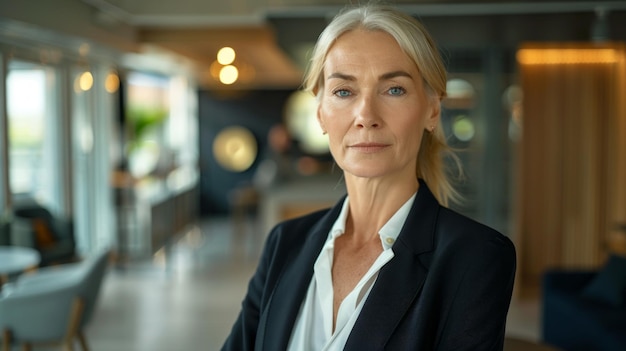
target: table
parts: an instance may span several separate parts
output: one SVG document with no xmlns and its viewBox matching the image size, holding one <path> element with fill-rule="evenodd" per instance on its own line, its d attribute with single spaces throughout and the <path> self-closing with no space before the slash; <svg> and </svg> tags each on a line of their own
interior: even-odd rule
<svg viewBox="0 0 626 351">
<path fill-rule="evenodd" d="M 18 274 L 30 268 L 32 268 L 38 265 L 40 261 L 40 256 L 39 252 L 31 248 L 15 246 L 0 246 L 0 287 L 6 280 L 6 278 L 13 274 Z"/>
<path fill-rule="evenodd" d="M 277 223 L 284 220 L 325 208 L 331 207 L 346 194 L 345 184 L 338 175 L 329 175 L 295 180 L 268 189 L 264 189 L 261 194 L 259 206 L 259 218 L 262 224 L 262 228 L 258 231 L 263 243 L 266 236 Z"/>
</svg>

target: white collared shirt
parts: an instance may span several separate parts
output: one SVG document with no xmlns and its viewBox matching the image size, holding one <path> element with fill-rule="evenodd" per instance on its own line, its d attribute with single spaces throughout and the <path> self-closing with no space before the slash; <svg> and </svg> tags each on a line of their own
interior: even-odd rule
<svg viewBox="0 0 626 351">
<path fill-rule="evenodd" d="M 407 217 L 415 198 L 415 193 L 387 222 L 379 231 L 383 251 L 349 294 L 343 300 L 338 310 L 334 334 L 332 329 L 333 321 L 333 297 L 332 270 L 335 239 L 345 232 L 345 223 L 348 215 L 349 201 L 348 196 L 344 201 L 342 209 L 339 215 L 330 231 L 328 238 L 317 259 L 314 266 L 314 273 L 304 300 L 295 323 L 287 351 L 336 351 L 343 350 L 348 338 L 381 268 L 394 257 L 393 246 Z"/>
</svg>

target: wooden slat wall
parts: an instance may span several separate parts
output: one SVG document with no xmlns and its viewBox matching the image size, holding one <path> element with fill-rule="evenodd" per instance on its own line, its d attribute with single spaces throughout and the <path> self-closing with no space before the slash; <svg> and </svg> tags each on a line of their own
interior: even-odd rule
<svg viewBox="0 0 626 351">
<path fill-rule="evenodd" d="M 520 178 L 518 202 L 518 223 L 516 237 L 519 259 L 517 289 L 518 293 L 536 295 L 542 274 L 549 268 L 595 268 L 605 260 L 607 252 L 607 240 L 615 222 L 626 218 L 626 166 L 626 120 L 624 51 L 622 45 L 609 45 L 605 47 L 616 49 L 622 59 L 615 63 L 547 64 L 520 64 L 521 79 L 524 96 L 523 138 L 520 149 Z M 574 45 L 568 44 L 534 45 L 529 44 L 520 49 L 598 48 L 589 44 Z"/>
<path fill-rule="evenodd" d="M 610 245 L 609 249 L 622 255 L 626 255 L 626 137 L 626 46 L 621 46 L 622 53 L 619 64 L 616 70 L 615 79 L 616 93 L 611 95 L 612 100 L 611 105 L 615 106 L 615 113 L 611 115 L 613 118 L 608 141 L 609 159 L 610 161 L 607 168 L 607 184 L 610 184 L 609 191 L 610 199 L 607 210 L 609 214 L 607 225 L 608 229 L 607 237 L 607 241 Z M 623 229 L 616 229 L 619 225 Z"/>
</svg>

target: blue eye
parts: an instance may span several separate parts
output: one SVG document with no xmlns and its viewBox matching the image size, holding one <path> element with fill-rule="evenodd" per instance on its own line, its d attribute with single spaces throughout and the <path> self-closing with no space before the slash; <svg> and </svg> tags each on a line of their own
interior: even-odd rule
<svg viewBox="0 0 626 351">
<path fill-rule="evenodd" d="M 351 92 L 347 90 L 343 89 L 338 89 L 340 90 L 336 90 L 333 94 L 339 97 L 347 97 L 351 95 Z"/>
<path fill-rule="evenodd" d="M 389 89 L 388 92 L 390 95 L 399 96 L 404 95 L 405 93 L 405 89 L 401 87 L 393 87 Z"/>
</svg>

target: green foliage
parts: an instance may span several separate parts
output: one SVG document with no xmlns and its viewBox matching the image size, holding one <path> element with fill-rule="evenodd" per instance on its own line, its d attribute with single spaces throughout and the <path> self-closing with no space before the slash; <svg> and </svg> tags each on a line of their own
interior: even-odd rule
<svg viewBox="0 0 626 351">
<path fill-rule="evenodd" d="M 163 109 L 139 107 L 133 107 L 128 110 L 127 115 L 130 127 L 132 131 L 131 138 L 135 141 L 140 141 L 146 132 L 162 123 L 167 118 L 167 110 Z"/>
</svg>

